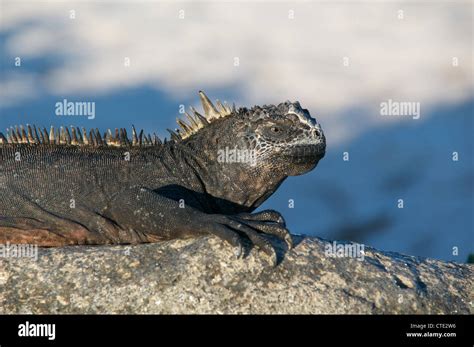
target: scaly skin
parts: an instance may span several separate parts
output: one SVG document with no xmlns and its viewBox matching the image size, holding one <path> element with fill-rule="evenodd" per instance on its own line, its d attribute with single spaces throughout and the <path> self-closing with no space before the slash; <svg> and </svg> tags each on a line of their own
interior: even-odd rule
<svg viewBox="0 0 474 347">
<path fill-rule="evenodd" d="M 226 241 L 241 254 L 242 247 L 241 236 L 245 236 L 270 257 L 272 263 L 276 263 L 276 254 L 272 245 L 261 233 L 272 234 L 286 241 L 289 247 L 293 244 L 283 218 L 277 211 L 268 210 L 257 213 L 251 213 L 273 193 L 288 176 L 301 174 L 312 170 L 325 153 L 325 139 L 320 127 L 299 104 L 287 102 L 276 106 L 232 109 L 224 107 L 218 112 L 205 95 L 201 94 L 207 121 L 198 114 L 194 114 L 197 126 L 184 125 L 181 135 L 173 134 L 175 141 L 146 146 L 133 146 L 130 140 L 122 138 L 121 144 L 110 139 L 108 147 L 92 134 L 87 145 L 62 140 L 66 135 L 53 136 L 49 142 L 45 134 L 25 136 L 13 133 L 8 140 L 0 134 L 0 220 L 0 243 L 33 243 L 42 246 L 58 246 L 80 244 L 134 244 L 213 234 Z M 254 155 L 255 162 L 221 162 L 218 151 L 228 149 L 251 150 Z"/>
</svg>

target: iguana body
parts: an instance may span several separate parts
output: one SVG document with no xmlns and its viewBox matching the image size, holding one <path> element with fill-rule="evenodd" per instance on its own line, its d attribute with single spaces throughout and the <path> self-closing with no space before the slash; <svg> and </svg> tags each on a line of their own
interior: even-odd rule
<svg viewBox="0 0 474 347">
<path fill-rule="evenodd" d="M 178 121 L 182 128 L 181 134 L 172 133 L 172 141 L 163 143 L 134 132 L 131 140 L 122 129 L 115 137 L 109 134 L 104 137 L 93 131 L 79 135 L 75 128 L 72 134 L 63 129 L 60 133 L 32 130 L 11 130 L 7 139 L 0 133 L 0 243 L 33 243 L 42 246 L 57 246 L 79 244 L 119 244 L 152 242 L 208 234 L 214 234 L 241 250 L 241 235 L 245 235 L 275 261 L 275 253 L 271 245 L 261 232 L 276 235 L 291 244 L 291 238 L 281 215 L 274 211 L 252 212 L 275 191 L 287 176 L 301 174 L 314 168 L 325 151 L 325 140 L 320 127 L 298 103 L 292 103 L 235 110 L 223 105 L 217 110 L 204 94 L 200 93 L 206 117 L 194 111 L 189 124 Z M 223 162 L 220 156 L 226 148 L 254 153 L 253 162 Z"/>
</svg>

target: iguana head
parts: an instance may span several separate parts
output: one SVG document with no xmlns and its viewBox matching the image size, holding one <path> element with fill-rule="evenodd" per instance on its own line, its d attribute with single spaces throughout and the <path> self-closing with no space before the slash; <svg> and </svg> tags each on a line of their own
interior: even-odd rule
<svg viewBox="0 0 474 347">
<path fill-rule="evenodd" d="M 198 138 L 205 138 L 205 142 L 197 141 L 204 151 L 216 153 L 208 153 L 212 158 L 222 164 L 237 164 L 231 166 L 235 169 L 238 164 L 250 170 L 259 169 L 273 170 L 287 176 L 300 175 L 313 169 L 325 153 L 326 141 L 321 127 L 308 111 L 300 106 L 299 102 L 292 102 L 288 101 L 275 105 L 255 106 L 249 109 L 245 108 L 234 109 L 217 102 L 218 107 L 214 106 L 204 93 L 200 92 L 204 110 L 205 117 L 203 117 L 193 109 L 194 116 L 205 118 L 197 121 L 203 121 L 210 124 L 203 124 L 202 129 L 195 129 L 194 133 L 199 133 Z M 193 127 L 178 121 L 184 130 L 181 135 L 184 139 L 193 135 Z M 188 115 L 190 119 L 194 118 Z"/>
<path fill-rule="evenodd" d="M 240 129 L 236 135 L 240 140 L 242 147 L 251 149 L 255 152 L 256 165 L 284 171 L 289 176 L 302 174 L 314 168 L 325 153 L 326 142 L 321 126 L 312 118 L 307 110 L 302 108 L 298 102 L 287 101 L 276 106 L 272 105 L 256 106 L 250 109 L 238 109 L 242 114 L 242 118 L 237 117 L 236 123 Z"/>
<path fill-rule="evenodd" d="M 194 157 L 199 158 L 199 173 L 208 193 L 219 198 L 219 211 L 250 211 L 256 208 L 271 195 L 288 176 L 300 175 L 313 169 L 324 155 L 326 143 L 324 135 L 320 126 L 307 110 L 302 108 L 298 102 L 285 102 L 278 105 L 269 105 L 235 109 L 217 102 L 217 107 L 200 91 L 205 116 L 200 115 L 196 110 L 192 109 L 192 115 L 187 115 L 189 123 L 178 120 L 182 130 L 177 134 L 172 132 L 172 137 L 176 139 L 180 146 L 185 146 Z"/>
</svg>

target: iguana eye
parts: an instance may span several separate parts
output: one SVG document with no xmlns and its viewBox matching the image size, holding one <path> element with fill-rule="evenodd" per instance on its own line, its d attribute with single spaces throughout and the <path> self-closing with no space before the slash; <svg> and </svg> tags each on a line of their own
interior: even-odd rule
<svg viewBox="0 0 474 347">
<path fill-rule="evenodd" d="M 261 130 L 262 134 L 263 135 L 269 139 L 280 139 L 286 136 L 287 134 L 287 130 L 283 126 L 276 124 L 272 124 L 272 125 L 265 127 Z"/>
</svg>

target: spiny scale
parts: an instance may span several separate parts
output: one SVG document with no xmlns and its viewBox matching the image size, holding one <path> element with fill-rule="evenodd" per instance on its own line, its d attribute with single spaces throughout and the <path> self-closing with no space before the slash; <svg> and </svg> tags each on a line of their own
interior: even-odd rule
<svg viewBox="0 0 474 347">
<path fill-rule="evenodd" d="M 185 113 L 186 117 L 190 123 L 186 123 L 183 119 L 177 119 L 177 122 L 181 129 L 178 134 L 168 129 L 172 139 L 184 139 L 198 132 L 199 130 L 217 119 L 226 117 L 236 112 L 234 104 L 232 110 L 226 103 L 222 104 L 219 100 L 215 101 L 218 107 L 217 109 L 203 91 L 199 91 L 199 94 L 204 111 L 205 116 L 203 116 L 196 111 L 192 106 L 191 109 L 191 114 Z"/>
<path fill-rule="evenodd" d="M 84 128 L 80 129 L 76 127 L 71 126 L 71 133 L 68 128 L 61 127 L 56 129 L 52 126 L 48 134 L 46 128 L 37 130 L 36 126 L 27 125 L 27 131 L 22 125 L 8 128 L 6 138 L 0 131 L 0 144 L 47 144 L 66 145 L 89 146 L 113 146 L 118 147 L 141 146 L 157 146 L 163 143 L 154 133 L 153 138 L 149 135 L 144 135 L 142 129 L 138 136 L 134 127 L 132 125 L 132 138 L 128 139 L 126 128 L 115 129 L 115 136 L 109 128 L 102 137 L 98 129 L 92 129 L 87 132 Z M 203 91 L 198 91 L 204 111 L 204 117 L 191 106 L 191 113 L 184 112 L 189 123 L 187 123 L 182 119 L 177 119 L 177 122 L 181 129 L 174 131 L 167 129 L 171 135 L 171 139 L 176 142 L 189 137 L 219 118 L 223 118 L 236 113 L 235 104 L 230 108 L 226 103 L 222 104 L 220 101 L 216 100 L 217 109 Z"/>
<path fill-rule="evenodd" d="M 85 146 L 112 146 L 116 147 L 145 146 L 156 146 L 162 144 L 161 140 L 154 133 L 152 141 L 150 135 L 147 137 L 143 135 L 142 129 L 139 137 L 136 137 L 136 130 L 132 125 L 132 132 L 136 138 L 128 140 L 126 128 L 115 129 L 115 137 L 109 128 L 103 137 L 102 137 L 98 129 L 92 129 L 87 132 L 85 128 L 80 129 L 71 125 L 70 129 L 62 126 L 58 129 L 51 127 L 49 133 L 46 128 L 38 129 L 34 126 L 26 125 L 27 131 L 22 125 L 8 128 L 5 136 L 0 131 L 0 144 L 28 144 L 32 145 L 51 144 L 62 145 Z M 147 139 L 145 142 L 143 139 Z"/>
</svg>

